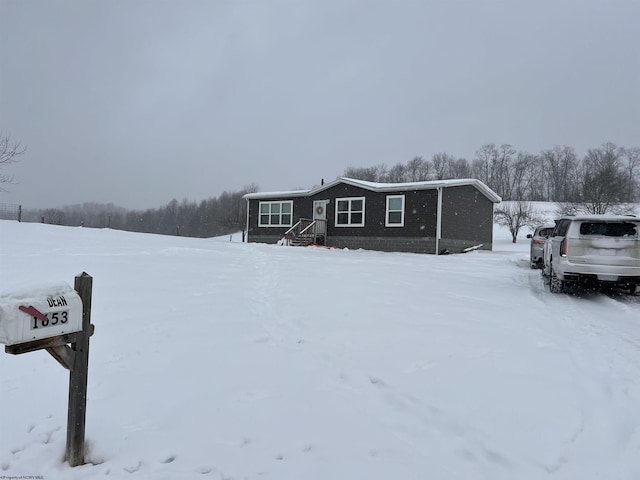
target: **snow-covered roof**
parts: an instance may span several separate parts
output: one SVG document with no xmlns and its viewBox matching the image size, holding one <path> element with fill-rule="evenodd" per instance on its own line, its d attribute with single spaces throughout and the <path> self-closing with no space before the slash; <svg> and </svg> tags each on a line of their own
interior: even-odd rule
<svg viewBox="0 0 640 480">
<path fill-rule="evenodd" d="M 262 192 L 245 194 L 243 198 L 248 199 L 261 199 L 291 197 L 301 197 L 310 196 L 332 187 L 338 184 L 343 183 L 362 188 L 368 190 L 378 192 L 391 192 L 413 190 L 422 190 L 471 185 L 476 188 L 490 200 L 495 203 L 501 202 L 501 198 L 497 194 L 481 181 L 476 179 L 454 179 L 414 182 L 392 183 L 384 183 L 364 181 L 345 177 L 342 177 L 332 182 L 306 190 L 285 191 L 277 192 Z"/>
<path fill-rule="evenodd" d="M 584 221 L 640 221 L 640 218 L 633 215 L 627 215 L 605 214 L 580 214 L 576 215 L 570 215 L 559 217 L 562 218 L 569 218 L 573 220 Z"/>
<path fill-rule="evenodd" d="M 248 199 L 256 199 L 277 198 L 302 197 L 307 196 L 311 193 L 311 188 L 306 190 L 281 191 L 271 192 L 260 192 L 250 193 L 243 195 L 243 198 Z"/>
</svg>

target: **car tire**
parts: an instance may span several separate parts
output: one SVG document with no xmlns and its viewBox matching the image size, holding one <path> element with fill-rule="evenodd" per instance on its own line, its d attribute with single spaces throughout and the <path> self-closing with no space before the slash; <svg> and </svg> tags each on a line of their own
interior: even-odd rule
<svg viewBox="0 0 640 480">
<path fill-rule="evenodd" d="M 563 293 L 565 290 L 565 281 L 559 279 L 556 274 L 553 268 L 553 264 L 551 264 L 550 267 L 549 281 L 550 293 Z"/>
<path fill-rule="evenodd" d="M 637 284 L 630 284 L 628 287 L 629 292 L 631 295 L 635 295 L 636 294 L 638 289 L 637 288 Z"/>
</svg>

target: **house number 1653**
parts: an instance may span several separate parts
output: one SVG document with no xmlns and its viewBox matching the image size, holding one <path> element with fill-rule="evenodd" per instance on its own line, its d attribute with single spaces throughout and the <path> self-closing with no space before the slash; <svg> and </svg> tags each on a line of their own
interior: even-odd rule
<svg viewBox="0 0 640 480">
<path fill-rule="evenodd" d="M 32 321 L 31 330 L 35 329 L 40 328 L 57 325 L 58 323 L 63 324 L 67 323 L 68 319 L 68 311 L 59 311 L 61 312 L 47 313 L 46 316 L 46 320 L 37 318 L 36 316 L 32 317 Z"/>
</svg>

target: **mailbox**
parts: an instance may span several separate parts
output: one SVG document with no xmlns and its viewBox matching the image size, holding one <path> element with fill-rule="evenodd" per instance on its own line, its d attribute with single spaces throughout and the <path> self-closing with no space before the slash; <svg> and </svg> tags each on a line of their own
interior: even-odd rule
<svg viewBox="0 0 640 480">
<path fill-rule="evenodd" d="M 55 284 L 34 289 L 0 294 L 0 343 L 7 345 L 13 345 L 62 335 L 82 330 L 82 320 L 83 308 L 82 301 L 76 291 L 67 284 Z"/>
</svg>

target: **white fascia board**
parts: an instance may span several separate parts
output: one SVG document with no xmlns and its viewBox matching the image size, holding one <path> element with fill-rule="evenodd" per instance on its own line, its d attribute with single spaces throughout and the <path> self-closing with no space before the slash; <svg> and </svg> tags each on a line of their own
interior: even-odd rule
<svg viewBox="0 0 640 480">
<path fill-rule="evenodd" d="M 298 190 L 294 191 L 268 192 L 260 192 L 244 194 L 242 198 L 249 200 L 256 199 L 270 199 L 279 198 L 304 197 L 310 195 L 310 190 Z"/>
<path fill-rule="evenodd" d="M 497 194 L 481 181 L 476 179 L 454 179 L 431 181 L 414 182 L 396 183 L 377 183 L 343 177 L 336 180 L 312 189 L 280 192 L 249 193 L 244 195 L 243 198 L 248 199 L 263 199 L 286 198 L 311 196 L 330 188 L 338 184 L 343 183 L 376 192 L 398 192 L 410 190 L 422 190 L 471 185 L 476 188 L 494 203 L 499 203 L 503 200 Z"/>
<path fill-rule="evenodd" d="M 372 191 L 385 192 L 391 192 L 411 190 L 419 190 L 443 188 L 449 187 L 470 185 L 475 187 L 490 200 L 495 203 L 499 203 L 502 201 L 500 196 L 479 180 L 475 179 L 454 179 L 431 181 L 396 183 L 378 183 L 346 178 L 340 179 L 345 183 L 367 189 Z"/>
</svg>

